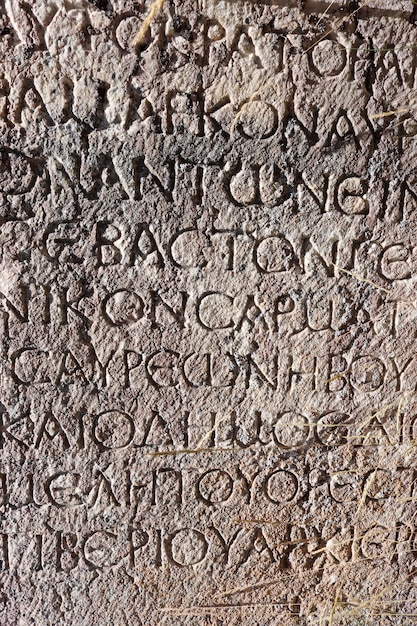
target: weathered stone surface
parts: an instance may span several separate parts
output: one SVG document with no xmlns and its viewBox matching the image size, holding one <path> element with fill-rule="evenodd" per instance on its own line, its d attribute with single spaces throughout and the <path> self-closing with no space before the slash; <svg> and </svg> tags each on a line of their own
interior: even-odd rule
<svg viewBox="0 0 417 626">
<path fill-rule="evenodd" d="M 5 626 L 180 625 L 409 625 L 417 613 L 415 523 L 417 184 L 416 51 L 416 7 L 409 1 L 322 2 L 213 0 L 158 0 L 154 3 L 125 0 L 5 0 L 0 3 L 0 348 L 1 352 L 0 507 L 0 623 Z"/>
</svg>

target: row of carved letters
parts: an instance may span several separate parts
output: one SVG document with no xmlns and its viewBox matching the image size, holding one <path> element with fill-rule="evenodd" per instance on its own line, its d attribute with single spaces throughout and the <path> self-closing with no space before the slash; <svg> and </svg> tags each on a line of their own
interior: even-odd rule
<svg viewBox="0 0 417 626">
<path fill-rule="evenodd" d="M 201 530 L 191 527 L 169 530 L 158 528 L 151 530 L 135 527 L 119 530 L 114 529 L 79 532 L 57 530 L 28 536 L 4 532 L 0 534 L 1 542 L 0 559 L 2 572 L 18 571 L 22 564 L 30 571 L 41 571 L 46 567 L 68 572 L 76 568 L 104 571 L 123 562 L 130 569 L 145 565 L 149 567 L 191 567 L 197 564 L 230 568 L 235 571 L 248 562 L 261 559 L 264 564 L 279 565 L 281 569 L 296 568 L 311 568 L 317 560 L 323 565 L 335 565 L 354 561 L 361 558 L 368 561 L 384 560 L 406 565 L 415 561 L 416 528 L 411 524 L 399 523 L 391 527 L 375 524 L 367 527 L 353 526 L 335 532 L 329 537 L 322 537 L 317 528 L 304 528 L 296 525 L 284 526 L 278 536 L 266 527 L 256 526 L 250 529 L 239 526 L 228 532 L 213 526 Z M 308 546 L 315 547 L 311 555 Z"/>
<path fill-rule="evenodd" d="M 398 409 L 398 401 L 390 404 L 383 410 L 373 412 L 369 409 L 362 415 L 356 416 L 337 410 L 303 412 L 293 409 L 271 411 L 254 409 L 242 414 L 229 409 L 220 420 L 217 412 L 211 411 L 204 417 L 185 410 L 181 416 L 164 416 L 153 410 L 150 415 L 133 415 L 114 407 L 91 415 L 84 408 L 71 415 L 61 416 L 57 410 L 48 410 L 35 415 L 31 411 L 10 415 L 4 406 L 0 415 L 0 447 L 12 444 L 19 446 L 22 450 L 39 449 L 45 454 L 70 450 L 82 450 L 94 444 L 100 451 L 131 449 L 156 450 L 162 454 L 175 455 L 203 447 L 208 451 L 225 448 L 236 452 L 249 448 L 272 447 L 282 452 L 299 450 L 302 454 L 306 446 L 338 447 L 352 441 L 355 446 L 367 445 L 370 441 L 398 445 L 412 444 L 415 439 L 416 417 L 413 411 L 404 412 Z M 198 442 L 204 436 L 204 445 Z"/>
<path fill-rule="evenodd" d="M 228 352 L 182 353 L 164 347 L 151 353 L 142 353 L 134 350 L 114 348 L 104 361 L 100 361 L 92 347 L 87 347 L 88 353 L 78 356 L 70 349 L 56 351 L 30 346 L 18 349 L 11 354 L 11 363 L 4 371 L 4 377 L 20 385 L 63 384 L 93 383 L 111 387 L 114 383 L 126 388 L 146 385 L 158 389 L 182 386 L 193 388 L 229 388 L 238 387 L 247 388 L 261 384 L 272 390 L 292 391 L 304 387 L 316 391 L 338 391 L 344 387 L 367 393 L 388 389 L 392 391 L 415 390 L 415 378 L 408 378 L 415 361 L 412 354 L 404 358 L 365 353 L 345 358 L 337 354 L 304 354 L 297 358 L 293 356 L 292 351 L 275 351 L 263 357 L 255 353 L 245 354 Z"/>
<path fill-rule="evenodd" d="M 318 470 L 314 468 L 293 468 L 285 464 L 250 473 L 242 466 L 234 464 L 225 469 L 216 467 L 203 471 L 195 468 L 181 469 L 166 467 L 150 470 L 147 474 L 129 469 L 110 473 L 110 469 L 101 470 L 97 466 L 94 471 L 74 470 L 51 472 L 45 478 L 39 470 L 35 473 L 0 473 L 1 506 L 5 507 L 5 512 L 32 506 L 39 508 L 50 506 L 61 509 L 118 507 L 139 509 L 156 506 L 177 508 L 200 504 L 217 508 L 244 505 L 265 507 L 275 505 L 282 507 L 316 501 L 325 498 L 327 502 L 356 506 L 359 501 L 373 502 L 383 508 L 390 504 L 412 502 L 415 494 L 416 470 L 407 468 L 381 469 Z"/>
</svg>

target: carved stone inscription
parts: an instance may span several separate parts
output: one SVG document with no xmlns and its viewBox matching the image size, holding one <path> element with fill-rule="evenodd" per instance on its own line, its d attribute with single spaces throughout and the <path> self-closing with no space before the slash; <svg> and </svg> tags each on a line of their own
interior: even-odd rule
<svg viewBox="0 0 417 626">
<path fill-rule="evenodd" d="M 412 1 L 155 0 L 2 0 L 0 6 L 0 622 L 4 626 L 183 626 L 410 625 L 417 614 L 416 462 L 417 282 L 417 9 Z"/>
</svg>

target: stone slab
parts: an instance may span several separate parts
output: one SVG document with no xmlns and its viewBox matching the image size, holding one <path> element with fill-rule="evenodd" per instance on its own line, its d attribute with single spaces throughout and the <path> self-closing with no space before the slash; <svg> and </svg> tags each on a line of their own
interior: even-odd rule
<svg viewBox="0 0 417 626">
<path fill-rule="evenodd" d="M 0 3 L 0 447 L 0 624 L 7 626 L 183 626 L 410 625 L 417 615 L 415 514 L 417 190 L 416 5 L 409 1 L 157 0 L 153 3 L 128 0 L 5 0 Z"/>
</svg>

